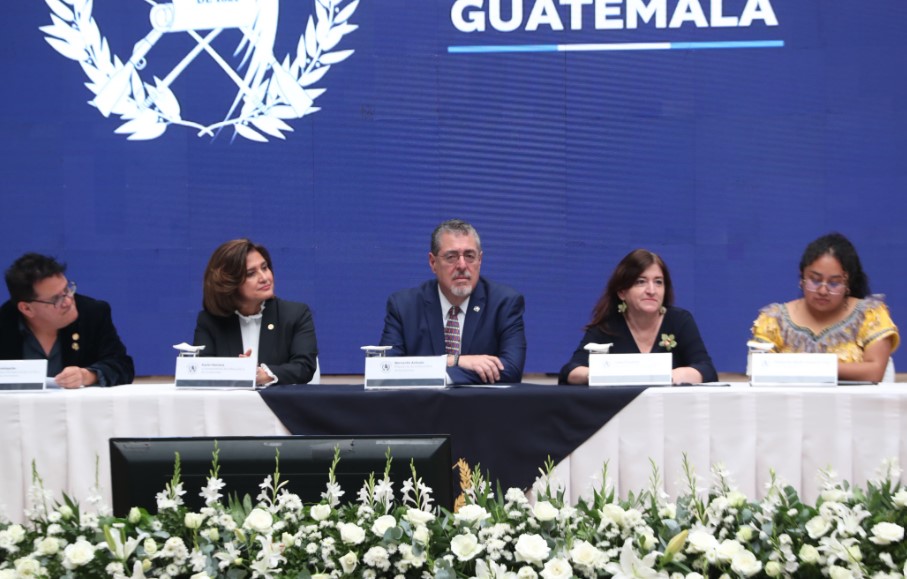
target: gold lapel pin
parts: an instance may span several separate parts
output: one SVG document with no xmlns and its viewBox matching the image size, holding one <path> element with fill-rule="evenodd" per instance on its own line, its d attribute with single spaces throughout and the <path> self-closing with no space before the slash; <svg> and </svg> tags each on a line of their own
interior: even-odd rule
<svg viewBox="0 0 907 579">
<path fill-rule="evenodd" d="M 74 341 L 78 341 L 80 337 L 81 336 L 77 333 L 73 333 L 72 336 L 72 340 Z"/>
<path fill-rule="evenodd" d="M 268 324 L 267 328 L 269 329 L 267 330 L 274 330 L 275 327 L 273 323 L 269 324 Z"/>
<path fill-rule="evenodd" d="M 72 347 L 73 350 L 78 351 L 80 348 L 78 342 L 73 342 L 71 347 Z"/>
</svg>

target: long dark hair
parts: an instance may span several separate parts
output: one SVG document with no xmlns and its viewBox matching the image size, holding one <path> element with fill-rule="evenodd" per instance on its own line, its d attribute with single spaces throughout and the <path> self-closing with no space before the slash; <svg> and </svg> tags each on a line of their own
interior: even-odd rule
<svg viewBox="0 0 907 579">
<path fill-rule="evenodd" d="M 824 255 L 829 255 L 838 260 L 847 275 L 848 290 L 851 296 L 861 299 L 871 295 L 868 276 L 863 270 L 858 254 L 854 246 L 844 235 L 835 232 L 820 237 L 809 244 L 802 255 L 799 267 L 800 277 L 802 279 L 806 268 Z"/>
<path fill-rule="evenodd" d="M 671 306 L 674 302 L 674 293 L 670 273 L 665 263 L 659 255 L 646 249 L 636 249 L 625 256 L 618 264 L 611 276 L 603 293 L 593 309 L 591 321 L 587 324 L 586 329 L 597 328 L 610 333 L 607 322 L 611 318 L 617 314 L 617 304 L 621 301 L 617 293 L 630 289 L 643 272 L 654 264 L 659 266 L 663 273 L 665 292 L 663 306 Z"/>
</svg>

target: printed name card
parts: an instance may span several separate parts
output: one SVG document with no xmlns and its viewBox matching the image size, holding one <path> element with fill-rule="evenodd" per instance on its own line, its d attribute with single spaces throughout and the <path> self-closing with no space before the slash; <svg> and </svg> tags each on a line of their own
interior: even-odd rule
<svg viewBox="0 0 907 579">
<path fill-rule="evenodd" d="M 447 355 L 440 356 L 380 357 L 370 357 L 365 359 L 365 389 L 402 389 L 425 388 L 445 388 L 447 383 Z"/>
<path fill-rule="evenodd" d="M 624 354 L 602 354 L 590 353 L 589 360 L 589 386 L 655 385 L 670 385 L 672 381 L 672 353 Z"/>
<path fill-rule="evenodd" d="M 753 352 L 752 357 L 751 371 L 752 370 L 751 382 L 752 386 L 769 385 L 836 385 L 838 364 L 836 355 L 831 353 L 759 353 Z"/>
<path fill-rule="evenodd" d="M 221 388 L 235 389 L 240 388 L 251 389 L 255 388 L 256 366 L 256 359 L 249 357 L 244 358 L 236 357 L 178 357 L 176 361 L 175 383 L 177 387 L 214 389 Z"/>
<path fill-rule="evenodd" d="M 45 390 L 47 360 L 5 360 L 0 362 L 0 391 Z"/>
</svg>

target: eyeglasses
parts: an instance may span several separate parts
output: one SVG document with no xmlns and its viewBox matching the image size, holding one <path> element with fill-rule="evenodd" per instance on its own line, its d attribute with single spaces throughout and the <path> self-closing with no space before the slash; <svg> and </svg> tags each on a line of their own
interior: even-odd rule
<svg viewBox="0 0 907 579">
<path fill-rule="evenodd" d="M 76 292 L 77 287 L 75 282 L 69 281 L 66 287 L 62 293 L 55 296 L 49 300 L 43 300 L 37 299 L 27 300 L 30 302 L 44 303 L 45 304 L 51 305 L 56 308 L 60 308 L 66 298 L 73 298 Z"/>
<path fill-rule="evenodd" d="M 437 255 L 441 260 L 448 265 L 454 265 L 458 263 L 461 257 L 462 257 L 465 262 L 470 265 L 475 263 L 478 259 L 479 253 L 468 249 L 467 251 L 460 253 L 453 251 L 448 252 L 442 255 Z"/>
<path fill-rule="evenodd" d="M 803 278 L 803 287 L 806 291 L 813 292 L 817 292 L 824 286 L 829 294 L 834 295 L 839 295 L 845 292 L 847 288 L 846 280 L 824 281 L 817 280 L 810 278 Z"/>
</svg>

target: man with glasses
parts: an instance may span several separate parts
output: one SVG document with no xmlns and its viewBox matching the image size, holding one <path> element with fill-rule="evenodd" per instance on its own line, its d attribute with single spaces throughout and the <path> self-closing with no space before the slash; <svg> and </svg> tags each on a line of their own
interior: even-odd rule
<svg viewBox="0 0 907 579">
<path fill-rule="evenodd" d="M 524 297 L 515 290 L 479 277 L 482 255 L 480 238 L 475 229 L 465 221 L 455 219 L 442 222 L 433 232 L 428 262 L 436 277 L 416 287 L 396 292 L 389 297 L 381 345 L 393 347 L 387 354 L 393 356 L 427 356 L 447 354 L 448 373 L 451 383 L 519 383 L 522 378 L 526 349 L 523 319 Z"/>
<path fill-rule="evenodd" d="M 27 253 L 15 261 L 7 271 L 5 277 L 10 299 L 0 307 L 0 359 L 48 359 L 48 374 L 62 388 L 76 388 L 92 385 L 109 386 L 132 383 L 134 376 L 133 361 L 119 337 L 113 324 L 109 304 L 76 293 L 76 285 L 65 277 L 65 265 L 50 257 L 34 253 Z"/>
</svg>

